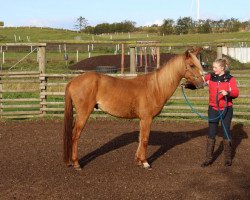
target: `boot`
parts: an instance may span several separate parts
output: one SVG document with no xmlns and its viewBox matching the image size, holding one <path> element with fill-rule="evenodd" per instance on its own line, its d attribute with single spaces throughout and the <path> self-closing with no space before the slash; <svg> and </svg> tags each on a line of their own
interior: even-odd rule
<svg viewBox="0 0 250 200">
<path fill-rule="evenodd" d="M 207 140 L 206 155 L 205 160 L 202 164 L 201 167 L 205 167 L 211 164 L 212 164 L 213 160 L 213 155 L 215 143 L 215 139 L 212 139 L 208 137 Z"/>
<path fill-rule="evenodd" d="M 224 148 L 224 159 L 225 157 L 224 165 L 227 166 L 231 166 L 232 164 L 232 148 L 231 141 L 229 140 L 223 140 Z"/>
</svg>

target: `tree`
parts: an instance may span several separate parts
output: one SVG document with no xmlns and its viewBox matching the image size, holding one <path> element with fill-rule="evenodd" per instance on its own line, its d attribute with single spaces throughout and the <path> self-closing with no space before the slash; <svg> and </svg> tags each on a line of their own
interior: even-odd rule
<svg viewBox="0 0 250 200">
<path fill-rule="evenodd" d="M 172 19 L 164 19 L 163 23 L 160 29 L 161 34 L 165 34 L 169 35 L 174 33 L 174 28 L 173 23 L 174 25 L 174 20 Z"/>
<path fill-rule="evenodd" d="M 105 23 L 99 24 L 94 27 L 94 34 L 110 33 L 121 32 L 133 32 L 135 29 L 135 22 L 129 21 L 122 21 L 124 22 L 116 23 L 111 23 L 113 24 Z"/>
<path fill-rule="evenodd" d="M 194 31 L 194 26 L 195 28 L 194 22 L 191 17 L 183 17 L 185 18 L 180 18 L 177 20 L 176 31 L 177 34 L 182 34 L 193 33 Z"/>
<path fill-rule="evenodd" d="M 90 34 L 94 34 L 94 27 L 90 26 L 87 26 L 84 30 L 84 32 Z"/>
<path fill-rule="evenodd" d="M 81 16 L 77 19 L 76 23 L 77 23 L 75 26 L 76 29 L 80 31 L 84 30 L 87 26 L 89 24 L 87 22 L 89 21 L 85 18 Z"/>
<path fill-rule="evenodd" d="M 136 23 L 132 21 L 125 20 L 125 21 L 118 23 L 117 24 L 116 28 L 116 32 L 132 32 L 136 29 L 135 28 Z"/>
<path fill-rule="evenodd" d="M 228 32 L 238 32 L 240 28 L 241 24 L 238 19 L 232 18 L 230 19 L 225 20 L 224 24 L 227 31 Z"/>
<path fill-rule="evenodd" d="M 250 20 L 246 21 L 245 21 L 241 23 L 241 29 L 245 31 L 249 31 L 250 29 Z"/>
<path fill-rule="evenodd" d="M 209 19 L 205 20 L 200 20 L 198 25 L 197 28 L 197 32 L 200 33 L 210 33 L 212 29 L 211 28 L 210 23 L 211 25 L 211 20 L 207 20 Z"/>
<path fill-rule="evenodd" d="M 4 22 L 2 21 L 0 21 L 0 26 L 4 26 Z"/>
<path fill-rule="evenodd" d="M 110 33 L 111 33 L 111 27 L 109 23 L 101 23 L 103 24 L 99 24 L 95 26 L 94 30 L 94 34 Z"/>
</svg>

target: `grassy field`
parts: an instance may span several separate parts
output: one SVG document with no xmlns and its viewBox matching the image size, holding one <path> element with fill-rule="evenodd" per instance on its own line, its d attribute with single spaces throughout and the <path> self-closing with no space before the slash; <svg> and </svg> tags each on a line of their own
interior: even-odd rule
<svg viewBox="0 0 250 200">
<path fill-rule="evenodd" d="M 89 53 L 87 50 L 87 45 L 94 41 L 96 42 L 94 51 L 91 51 L 91 57 L 99 55 L 114 54 L 115 50 L 115 44 L 99 44 L 99 42 L 111 42 L 109 43 L 117 42 L 121 43 L 122 42 L 151 41 L 156 41 L 167 44 L 173 45 L 171 50 L 167 47 L 161 47 L 161 53 L 182 53 L 187 48 L 186 45 L 191 46 L 189 45 L 199 43 L 201 47 L 207 43 L 214 44 L 215 43 L 234 41 L 231 45 L 238 46 L 243 43 L 237 41 L 245 41 L 244 45 L 250 45 L 250 32 L 225 33 L 211 34 L 198 34 L 176 35 L 171 35 L 161 36 L 157 34 L 139 33 L 122 33 L 116 34 L 90 35 L 69 30 L 45 28 L 25 27 L 8 27 L 4 28 L 0 28 L 0 47 L 1 43 L 42 42 L 56 43 L 60 44 L 67 43 L 79 43 L 79 61 L 89 57 Z M 3 49 L 5 52 L 5 62 L 3 65 L 3 57 L 0 52 L 0 64 L 1 69 L 7 70 L 12 67 L 12 70 L 34 70 L 37 65 L 37 57 L 36 52 L 31 54 L 21 62 L 16 65 L 17 62 L 28 54 L 29 50 L 14 52 Z M 60 53 L 56 50 L 52 51 L 47 50 L 47 73 L 60 73 L 69 72 L 68 66 L 77 62 L 76 57 L 76 48 L 67 48 L 67 52 L 69 59 L 67 63 L 64 59 L 64 52 Z M 250 68 L 250 64 L 243 64 L 233 61 L 232 65 L 238 69 Z M 125 53 L 129 51 L 128 46 L 126 46 Z M 209 54 L 204 57 L 208 59 L 211 57 Z M 215 46 L 212 46 L 212 50 L 216 50 Z M 181 47 L 178 45 L 184 45 Z M 179 46 L 175 47 L 175 45 Z"/>
<path fill-rule="evenodd" d="M 223 33 L 213 34 L 198 34 L 176 35 L 169 35 L 161 36 L 157 34 L 145 33 L 124 33 L 114 34 L 92 35 L 86 34 L 75 31 L 66 30 L 60 29 L 25 27 L 19 27 L 15 28 L 11 27 L 10 28 L 0 28 L 0 35 L 2 38 L 0 41 L 1 43 L 22 42 L 33 42 L 54 41 L 58 41 L 66 40 L 78 42 L 95 40 L 96 41 L 138 41 L 143 40 L 154 41 L 158 41 L 166 43 L 181 43 L 185 44 L 190 43 L 211 43 L 215 42 L 232 41 L 243 41 L 250 42 L 250 32 Z"/>
</svg>

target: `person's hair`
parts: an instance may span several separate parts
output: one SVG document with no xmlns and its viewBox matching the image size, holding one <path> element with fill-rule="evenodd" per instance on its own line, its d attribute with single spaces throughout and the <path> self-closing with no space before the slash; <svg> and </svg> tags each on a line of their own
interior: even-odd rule
<svg viewBox="0 0 250 200">
<path fill-rule="evenodd" d="M 229 70 L 229 60 L 225 57 L 221 58 L 217 58 L 214 62 L 214 63 L 218 63 L 223 69 L 224 67 L 225 72 L 227 70 Z"/>
</svg>

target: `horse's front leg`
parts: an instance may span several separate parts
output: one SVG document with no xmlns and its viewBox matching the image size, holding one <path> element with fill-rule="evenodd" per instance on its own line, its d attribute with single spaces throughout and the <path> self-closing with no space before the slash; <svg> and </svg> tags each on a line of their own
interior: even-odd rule
<svg viewBox="0 0 250 200">
<path fill-rule="evenodd" d="M 141 119 L 140 124 L 139 144 L 135 157 L 135 159 L 138 165 L 142 166 L 144 168 L 149 169 L 150 167 L 146 159 L 146 152 L 148 144 L 149 136 L 152 122 L 152 118 L 148 118 L 144 119 Z"/>
</svg>

